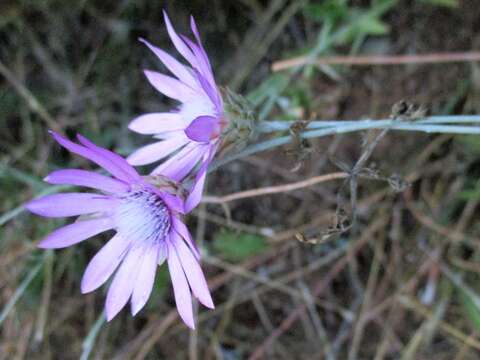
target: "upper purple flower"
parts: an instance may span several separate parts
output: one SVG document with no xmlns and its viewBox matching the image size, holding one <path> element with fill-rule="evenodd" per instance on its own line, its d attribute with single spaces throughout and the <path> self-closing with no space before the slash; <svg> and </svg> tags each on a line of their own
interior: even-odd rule
<svg viewBox="0 0 480 360">
<path fill-rule="evenodd" d="M 188 230 L 180 217 L 184 210 L 184 201 L 171 187 L 165 186 L 158 188 L 142 177 L 120 156 L 110 151 L 95 145 L 81 135 L 77 136 L 81 145 L 72 142 L 52 132 L 54 139 L 68 150 L 92 161 L 110 173 L 113 177 L 104 176 L 93 172 L 75 169 L 57 170 L 48 175 L 44 180 L 52 184 L 67 184 L 89 187 L 102 193 L 66 193 L 50 195 L 31 201 L 26 205 L 27 209 L 36 214 L 47 217 L 59 217 L 80 216 L 75 223 L 57 229 L 40 242 L 39 247 L 46 248 L 64 248 L 111 229 L 117 232 L 91 260 L 82 278 L 81 287 L 82 293 L 92 292 L 103 284 L 116 272 L 108 291 L 106 302 L 106 316 L 109 321 L 131 300 L 131 311 L 134 316 L 144 307 L 152 291 L 157 266 L 167 260 L 177 306 L 180 316 L 189 327 L 194 328 L 194 321 L 191 300 L 191 293 L 208 308 L 214 307 L 204 276 L 198 262 L 200 256 Z"/>
<path fill-rule="evenodd" d="M 226 124 L 224 115 L 222 99 L 214 79 L 210 62 L 202 45 L 195 21 L 191 16 L 191 28 L 194 34 L 196 42 L 176 33 L 168 17 L 164 11 L 165 21 L 168 33 L 174 45 L 190 66 L 184 65 L 163 50 L 152 45 L 145 40 L 140 40 L 145 43 L 176 78 L 153 71 L 145 70 L 145 74 L 149 82 L 161 93 L 182 103 L 175 111 L 164 113 L 149 113 L 138 117 L 129 124 L 130 129 L 142 134 L 153 134 L 155 138 L 161 140 L 138 149 L 127 158 L 128 162 L 133 165 L 142 165 L 149 164 L 170 156 L 167 160 L 153 170 L 152 174 L 161 174 L 179 181 L 192 172 L 197 165 L 201 164 L 196 176 L 196 181 L 185 204 L 186 212 L 194 208 L 200 201 L 205 179 L 207 167 L 211 161 L 219 144 L 219 137 Z"/>
</svg>

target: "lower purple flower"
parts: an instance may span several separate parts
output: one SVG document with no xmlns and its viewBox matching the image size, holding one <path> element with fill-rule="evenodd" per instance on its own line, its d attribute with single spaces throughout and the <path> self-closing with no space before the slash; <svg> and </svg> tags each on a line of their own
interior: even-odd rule
<svg viewBox="0 0 480 360">
<path fill-rule="evenodd" d="M 114 274 L 113 280 L 109 288 L 106 301 L 106 316 L 109 321 L 130 301 L 132 315 L 137 314 L 145 305 L 152 291 L 157 266 L 167 260 L 177 308 L 182 319 L 190 328 L 194 329 L 194 322 L 191 299 L 191 292 L 205 306 L 213 309 L 214 305 L 204 276 L 198 262 L 200 255 L 185 224 L 181 220 L 181 216 L 184 212 L 184 200 L 172 186 L 167 186 L 168 180 L 163 179 L 163 186 L 157 187 L 147 178 L 142 177 L 120 156 L 110 151 L 95 145 L 82 136 L 78 135 L 79 144 L 74 143 L 52 132 L 54 139 L 68 150 L 92 161 L 111 173 L 113 177 L 104 176 L 93 172 L 75 169 L 58 170 L 47 176 L 44 181 L 54 184 L 68 184 L 86 187 L 101 191 L 101 193 L 67 193 L 50 195 L 31 201 L 26 205 L 27 209 L 36 214 L 47 217 L 57 217 L 80 216 L 76 222 L 57 229 L 40 242 L 39 248 L 63 248 L 73 245 L 102 232 L 113 229 L 116 233 L 91 260 L 82 278 L 81 286 L 82 294 L 94 291 L 102 285 Z"/>
</svg>

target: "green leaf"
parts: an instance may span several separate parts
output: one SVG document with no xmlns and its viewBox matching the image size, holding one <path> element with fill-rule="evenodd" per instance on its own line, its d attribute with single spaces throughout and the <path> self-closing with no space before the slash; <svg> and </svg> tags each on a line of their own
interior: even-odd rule
<svg viewBox="0 0 480 360">
<path fill-rule="evenodd" d="M 446 7 L 455 8 L 459 6 L 458 0 L 419 0 L 419 2 L 436 6 L 442 6 Z"/>
<path fill-rule="evenodd" d="M 466 201 L 476 199 L 480 199 L 480 187 L 477 187 L 477 188 L 469 190 L 465 190 L 461 192 L 458 194 L 458 198 L 461 200 L 465 200 Z"/>
<path fill-rule="evenodd" d="M 349 10 L 349 8 L 345 0 L 327 0 L 319 4 L 311 4 L 306 6 L 304 11 L 305 15 L 316 21 L 322 22 L 325 21 L 330 21 L 334 23 L 347 17 Z"/>
<path fill-rule="evenodd" d="M 474 301 L 471 298 L 466 292 L 460 290 L 459 294 L 463 309 L 466 313 L 467 317 L 472 324 L 477 330 L 478 331 L 480 331 L 480 310 L 476 305 Z"/>
<path fill-rule="evenodd" d="M 29 286 L 40 271 L 42 267 L 43 263 L 45 257 L 30 270 L 24 279 L 17 288 L 16 290 L 5 305 L 0 313 L 0 326 L 6 318 L 7 317 L 18 301 L 24 294 Z"/>
<path fill-rule="evenodd" d="M 470 287 L 463 281 L 461 273 L 457 273 L 452 271 L 446 266 L 443 264 L 441 268 L 443 273 L 458 290 L 464 305 L 463 307 L 469 316 L 468 316 L 473 323 L 476 328 L 480 330 L 480 296 Z"/>
<path fill-rule="evenodd" d="M 280 95 L 287 87 L 290 82 L 290 78 L 286 75 L 282 73 L 276 73 L 269 77 L 257 88 L 253 91 L 248 94 L 246 98 L 254 107 L 258 109 L 257 113 L 258 119 L 262 120 L 266 118 L 271 111 L 277 99 Z M 260 108 L 260 106 L 263 102 L 263 104 Z"/>
<path fill-rule="evenodd" d="M 214 250 L 222 257 L 231 261 L 241 261 L 253 256 L 265 250 L 267 246 L 264 238 L 258 235 L 242 233 L 236 233 L 231 231 L 223 230 L 216 234 L 213 244 Z"/>
<path fill-rule="evenodd" d="M 480 180 L 471 181 L 471 180 L 466 182 L 465 188 L 458 193 L 457 196 L 458 199 L 466 201 L 474 199 L 480 199 Z"/>
<path fill-rule="evenodd" d="M 349 26 L 345 30 L 345 31 L 339 39 L 339 43 L 346 44 L 352 42 L 359 37 L 364 37 L 370 35 L 383 35 L 389 33 L 389 27 L 379 18 L 384 14 L 371 10 L 369 11 L 352 9 L 349 18 Z"/>
<path fill-rule="evenodd" d="M 364 21 L 359 24 L 359 27 L 360 31 L 366 34 L 377 35 L 382 35 L 388 33 L 389 29 L 389 27 L 384 23 L 378 19 L 373 17 L 367 17 Z"/>
<path fill-rule="evenodd" d="M 480 141 L 478 137 L 479 136 L 471 135 L 466 135 L 462 136 L 459 136 L 455 137 L 455 142 L 459 143 L 462 147 L 463 145 L 464 150 L 468 155 L 472 155 L 474 157 L 480 155 Z"/>
<path fill-rule="evenodd" d="M 258 106 L 264 101 L 269 98 L 278 96 L 279 93 L 285 89 L 290 79 L 285 75 L 281 73 L 276 73 L 269 77 L 257 88 L 253 91 L 248 94 L 247 98 L 254 106 Z"/>
</svg>

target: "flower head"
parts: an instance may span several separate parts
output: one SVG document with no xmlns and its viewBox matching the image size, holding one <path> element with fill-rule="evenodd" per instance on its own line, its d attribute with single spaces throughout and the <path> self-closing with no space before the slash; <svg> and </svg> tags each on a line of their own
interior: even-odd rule
<svg viewBox="0 0 480 360">
<path fill-rule="evenodd" d="M 140 148 L 128 157 L 128 162 L 133 165 L 146 165 L 168 157 L 170 158 L 153 170 L 152 174 L 161 174 L 178 181 L 189 175 L 197 165 L 201 164 L 196 176 L 196 181 L 185 204 L 187 213 L 199 203 L 205 179 L 207 167 L 211 161 L 219 144 L 221 134 L 226 124 L 224 115 L 222 98 L 215 82 L 210 62 L 202 45 L 195 21 L 191 17 L 191 28 L 195 37 L 196 42 L 176 33 L 166 13 L 164 13 L 165 22 L 169 36 L 177 50 L 190 65 L 184 65 L 163 50 L 141 39 L 175 77 L 170 76 L 153 71 L 145 70 L 145 74 L 148 80 L 159 92 L 181 103 L 177 109 L 171 112 L 163 113 L 150 113 L 139 116 L 130 123 L 129 128 L 141 134 L 152 134 L 159 141 Z"/>
<path fill-rule="evenodd" d="M 201 303 L 210 308 L 214 307 L 204 276 L 198 262 L 199 254 L 187 228 L 180 218 L 184 210 L 184 200 L 168 179 L 152 179 L 142 177 L 120 156 L 108 150 L 97 146 L 78 134 L 79 145 L 51 132 L 55 140 L 68 150 L 92 161 L 110 173 L 111 177 L 84 170 L 70 169 L 54 171 L 44 179 L 51 184 L 67 184 L 85 187 L 100 191 L 97 193 L 63 193 L 45 196 L 30 202 L 26 205 L 27 209 L 36 214 L 47 217 L 60 217 L 81 216 L 73 223 L 57 229 L 40 242 L 39 247 L 46 248 L 61 248 L 68 247 L 107 230 L 114 230 L 116 233 L 91 260 L 82 278 L 81 287 L 82 293 L 88 293 L 100 287 L 113 275 L 113 280 L 109 288 L 106 300 L 106 319 L 111 320 L 130 300 L 132 315 L 138 313 L 145 305 L 152 291 L 157 266 L 167 260 L 179 314 L 189 327 L 194 328 L 194 324 L 191 300 L 191 292 Z M 157 180 L 155 185 L 161 180 L 161 187 L 155 186 L 152 180 Z"/>
</svg>

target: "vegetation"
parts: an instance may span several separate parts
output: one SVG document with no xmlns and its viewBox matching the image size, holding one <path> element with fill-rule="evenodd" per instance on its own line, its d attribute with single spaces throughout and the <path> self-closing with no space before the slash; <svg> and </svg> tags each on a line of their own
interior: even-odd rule
<svg viewBox="0 0 480 360">
<path fill-rule="evenodd" d="M 480 273 L 479 180 L 480 141 L 478 135 L 462 136 L 374 130 L 305 140 L 300 137 L 305 124 L 296 122 L 290 131 L 294 140 L 289 145 L 224 163 L 210 173 L 204 202 L 187 220 L 204 255 L 203 266 L 216 306 L 215 311 L 198 310 L 198 331 L 189 331 L 178 319 L 167 269 L 158 269 L 154 292 L 145 309 L 134 318 L 125 310 L 109 324 L 103 319 L 105 288 L 88 295 L 80 295 L 80 279 L 88 261 L 109 236 L 98 236 L 75 247 L 56 251 L 36 249 L 36 242 L 63 223 L 26 214 L 22 204 L 36 196 L 65 189 L 48 186 L 41 179 L 53 169 L 90 166 L 80 158 L 68 155 L 46 135 L 49 128 L 71 136 L 78 131 L 97 143 L 126 155 L 149 140 L 126 129 L 129 121 L 140 113 L 166 110 L 171 106 L 144 79 L 142 68 L 159 68 L 158 62 L 136 38 L 143 37 L 165 49 L 171 49 L 161 15 L 165 7 L 178 29 L 187 33 L 189 14 L 194 14 L 219 83 L 247 97 L 258 119 L 279 121 L 380 118 L 399 115 L 393 104 L 419 104 L 409 116 L 425 109 L 434 115 L 479 114 L 480 71 L 477 62 L 357 66 L 314 63 L 320 56 L 467 52 L 474 48 L 480 10 L 473 2 L 452 0 L 290 1 L 211 1 L 124 1 L 10 0 L 0 4 L 0 326 L 0 359 L 264 359 L 477 359 L 480 353 Z M 270 134 L 255 134 L 248 144 L 235 144 L 221 153 L 220 163 L 256 142 L 271 139 Z M 315 180 L 290 192 L 285 185 L 310 179 Z M 301 59 L 301 66 L 284 65 L 291 58 Z M 275 185 L 274 194 L 264 190 Z"/>
</svg>

